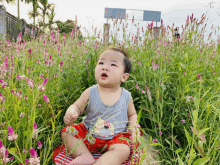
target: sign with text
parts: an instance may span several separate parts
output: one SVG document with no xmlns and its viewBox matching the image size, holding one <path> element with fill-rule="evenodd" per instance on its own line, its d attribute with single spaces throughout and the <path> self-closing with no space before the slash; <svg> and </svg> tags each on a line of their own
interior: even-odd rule
<svg viewBox="0 0 220 165">
<path fill-rule="evenodd" d="M 160 22 L 161 20 L 161 11 L 157 11 L 141 10 L 129 9 L 113 8 L 105 8 L 104 14 L 104 18 L 111 18 L 116 19 L 117 15 L 119 19 L 120 19 L 122 15 L 122 19 L 125 19 L 125 15 L 128 14 L 128 18 L 129 20 L 133 18 L 133 15 L 135 20 L 137 20 L 137 19 L 141 21 L 152 21 L 152 20 L 156 22 Z"/>
</svg>

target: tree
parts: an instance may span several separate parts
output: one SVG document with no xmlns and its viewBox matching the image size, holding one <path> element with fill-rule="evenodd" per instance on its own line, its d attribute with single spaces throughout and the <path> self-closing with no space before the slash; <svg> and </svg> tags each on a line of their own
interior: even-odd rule
<svg viewBox="0 0 220 165">
<path fill-rule="evenodd" d="M 49 5 L 48 0 L 39 0 L 40 4 L 44 7 L 42 7 L 38 4 L 37 3 L 37 8 L 41 10 L 40 16 L 43 18 L 43 22 L 39 22 L 39 26 L 41 24 L 42 27 L 43 25 L 43 31 L 45 31 L 45 22 L 46 14 L 48 16 L 49 14 L 50 16 L 49 11 L 53 10 L 51 9 L 56 5 L 52 3 L 50 4 Z"/>
<path fill-rule="evenodd" d="M 75 22 L 75 21 L 68 19 L 68 20 L 64 22 L 60 21 L 61 20 L 56 21 L 57 27 L 59 28 L 59 32 L 62 33 L 63 33 L 67 34 L 72 32 L 73 29 L 75 33 L 77 29 L 78 37 L 80 39 L 82 38 L 82 34 L 80 30 L 78 29 L 80 29 Z"/>
</svg>

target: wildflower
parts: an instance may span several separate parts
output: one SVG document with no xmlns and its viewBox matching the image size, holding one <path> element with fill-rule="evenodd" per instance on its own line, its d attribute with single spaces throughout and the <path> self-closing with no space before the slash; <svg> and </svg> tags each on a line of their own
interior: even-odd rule
<svg viewBox="0 0 220 165">
<path fill-rule="evenodd" d="M 0 158 L 3 158 L 5 155 L 6 148 L 4 147 L 2 141 L 0 139 Z"/>
<path fill-rule="evenodd" d="M 42 149 L 42 145 L 41 141 L 38 141 L 38 145 L 37 149 Z"/>
<path fill-rule="evenodd" d="M 2 159 L 3 164 L 7 164 L 10 160 L 8 157 L 9 151 L 8 153 L 8 149 L 6 149 L 4 155 L 4 157 Z"/>
<path fill-rule="evenodd" d="M 27 52 L 30 54 L 32 54 L 31 47 Z"/>
<path fill-rule="evenodd" d="M 143 94 L 145 94 L 145 91 L 142 89 L 140 89 Z"/>
<path fill-rule="evenodd" d="M 4 98 L 0 92 L 0 102 L 2 105 L 5 101 L 5 96 Z"/>
<path fill-rule="evenodd" d="M 26 79 L 27 83 L 32 90 L 34 86 L 34 85 L 33 81 L 27 78 Z"/>
<path fill-rule="evenodd" d="M 186 73 L 186 71 L 184 71 L 184 76 Z"/>
<path fill-rule="evenodd" d="M 61 61 L 59 65 L 59 67 L 62 67 L 63 63 L 63 61 Z"/>
<path fill-rule="evenodd" d="M 43 95 L 44 101 L 47 103 L 51 102 L 50 101 L 48 97 L 44 94 Z"/>
<path fill-rule="evenodd" d="M 41 104 L 38 104 L 38 107 L 41 107 Z"/>
<path fill-rule="evenodd" d="M 162 135 L 162 132 L 159 132 L 159 135 Z"/>
<path fill-rule="evenodd" d="M 136 89 L 139 90 L 139 87 L 136 83 Z"/>
<path fill-rule="evenodd" d="M 20 113 L 20 118 L 23 118 L 25 115 L 25 113 L 23 112 Z"/>
<path fill-rule="evenodd" d="M 163 88 L 164 86 L 164 85 L 161 81 L 160 83 Z"/>
<path fill-rule="evenodd" d="M 18 135 L 14 133 L 14 131 L 12 127 L 10 126 L 8 126 L 8 131 L 9 137 L 8 135 L 8 140 L 11 141 L 13 140 L 14 142 L 16 140 Z"/>
<path fill-rule="evenodd" d="M 11 163 L 13 161 L 14 157 L 12 155 L 10 158 Z"/>
<path fill-rule="evenodd" d="M 199 81 L 201 78 L 200 74 L 199 73 L 198 75 Z"/>
<path fill-rule="evenodd" d="M 25 95 L 24 97 L 24 101 L 25 99 L 27 103 L 27 95 Z"/>
<path fill-rule="evenodd" d="M 33 129 L 33 139 L 37 139 L 38 134 L 37 131 L 38 131 L 36 122 L 34 122 Z"/>
<path fill-rule="evenodd" d="M 140 61 L 138 61 L 138 65 L 141 65 Z"/>
<path fill-rule="evenodd" d="M 28 164 L 29 159 L 26 159 L 26 164 Z"/>
<path fill-rule="evenodd" d="M 41 92 L 45 90 L 46 89 L 45 86 L 48 80 L 48 77 L 47 77 L 38 88 L 38 90 L 42 91 Z"/>
<path fill-rule="evenodd" d="M 157 143 L 157 139 L 153 139 L 153 142 L 156 143 Z"/>
<path fill-rule="evenodd" d="M 186 97 L 186 102 L 189 102 L 189 99 L 194 99 L 194 97 L 190 96 L 186 96 L 185 99 Z"/>
<path fill-rule="evenodd" d="M 188 113 L 188 116 L 190 116 L 190 113 Z"/>
<path fill-rule="evenodd" d="M 23 151 L 24 155 L 26 153 L 28 153 L 28 149 L 26 149 L 26 146 Z"/>
<path fill-rule="evenodd" d="M 159 68 L 159 64 L 155 64 L 153 59 L 152 61 L 152 65 L 153 71 L 154 71 Z"/>
<path fill-rule="evenodd" d="M 185 123 L 185 120 L 181 120 L 182 123 Z"/>
<path fill-rule="evenodd" d="M 146 85 L 147 93 L 149 100 L 149 101 L 153 100 L 151 98 L 151 93 Z"/>
<path fill-rule="evenodd" d="M 40 162 L 39 157 L 36 156 L 38 156 L 36 151 L 31 147 L 30 152 L 31 158 L 29 158 L 29 163 L 32 165 L 40 165 Z"/>
</svg>

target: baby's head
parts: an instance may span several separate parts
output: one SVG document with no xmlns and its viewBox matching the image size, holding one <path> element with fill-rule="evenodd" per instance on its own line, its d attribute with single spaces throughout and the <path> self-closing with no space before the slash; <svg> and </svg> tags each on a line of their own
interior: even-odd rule
<svg viewBox="0 0 220 165">
<path fill-rule="evenodd" d="M 132 66 L 132 65 L 129 59 L 128 60 L 128 55 L 126 52 L 119 48 L 114 47 L 110 47 L 100 55 L 95 69 L 95 78 L 98 84 L 104 87 L 112 87 L 119 86 L 129 78 L 129 74 L 131 70 Z"/>
</svg>

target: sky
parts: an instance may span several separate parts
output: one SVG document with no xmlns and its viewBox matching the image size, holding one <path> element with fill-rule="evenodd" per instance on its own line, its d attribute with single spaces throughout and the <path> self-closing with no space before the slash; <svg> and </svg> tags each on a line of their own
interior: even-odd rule
<svg viewBox="0 0 220 165">
<path fill-rule="evenodd" d="M 103 33 L 103 24 L 107 21 L 104 17 L 105 8 L 121 8 L 126 9 L 132 13 L 130 9 L 136 9 L 133 14 L 138 18 L 140 18 L 140 11 L 138 12 L 137 10 L 161 11 L 161 18 L 165 27 L 169 26 L 172 27 L 174 22 L 174 27 L 179 27 L 179 33 L 182 34 L 182 24 L 184 28 L 188 14 L 190 17 L 194 13 L 194 18 L 200 20 L 203 13 L 207 13 L 208 20 L 207 22 L 206 31 L 204 35 L 205 41 L 210 42 L 206 39 L 208 39 L 208 35 L 213 31 L 211 39 L 216 43 L 218 38 L 220 27 L 220 0 L 155 0 L 133 0 L 113 0 L 109 1 L 105 0 L 65 0 L 48 0 L 50 3 L 55 3 L 55 11 L 56 13 L 55 20 L 65 21 L 69 19 L 75 20 L 75 16 L 77 15 L 77 19 L 78 25 L 81 25 L 81 29 L 83 36 L 87 36 L 88 34 L 85 29 L 89 31 L 90 35 L 96 26 L 97 28 L 97 33 L 100 29 Z M 28 18 L 27 12 L 32 9 L 32 4 L 25 4 L 24 2 L 20 2 L 20 18 L 24 19 L 29 23 L 33 23 L 33 20 Z M 12 15 L 17 16 L 17 5 L 9 5 L 4 2 L 7 12 L 11 13 Z M 128 29 L 127 34 L 132 33 L 136 34 L 137 26 L 132 25 L 131 21 L 127 20 L 128 25 Z M 147 25 L 151 23 L 150 21 L 135 21 L 135 25 L 139 23 L 138 27 L 146 29 Z M 154 22 L 154 27 L 158 27 L 162 24 L 159 22 Z M 122 29 L 119 33 L 119 40 L 123 39 L 122 38 Z M 211 5 L 214 8 L 210 8 L 210 3 Z M 200 29 L 204 26 L 200 26 L 199 30 Z M 213 30 L 211 28 L 213 24 Z"/>
</svg>

